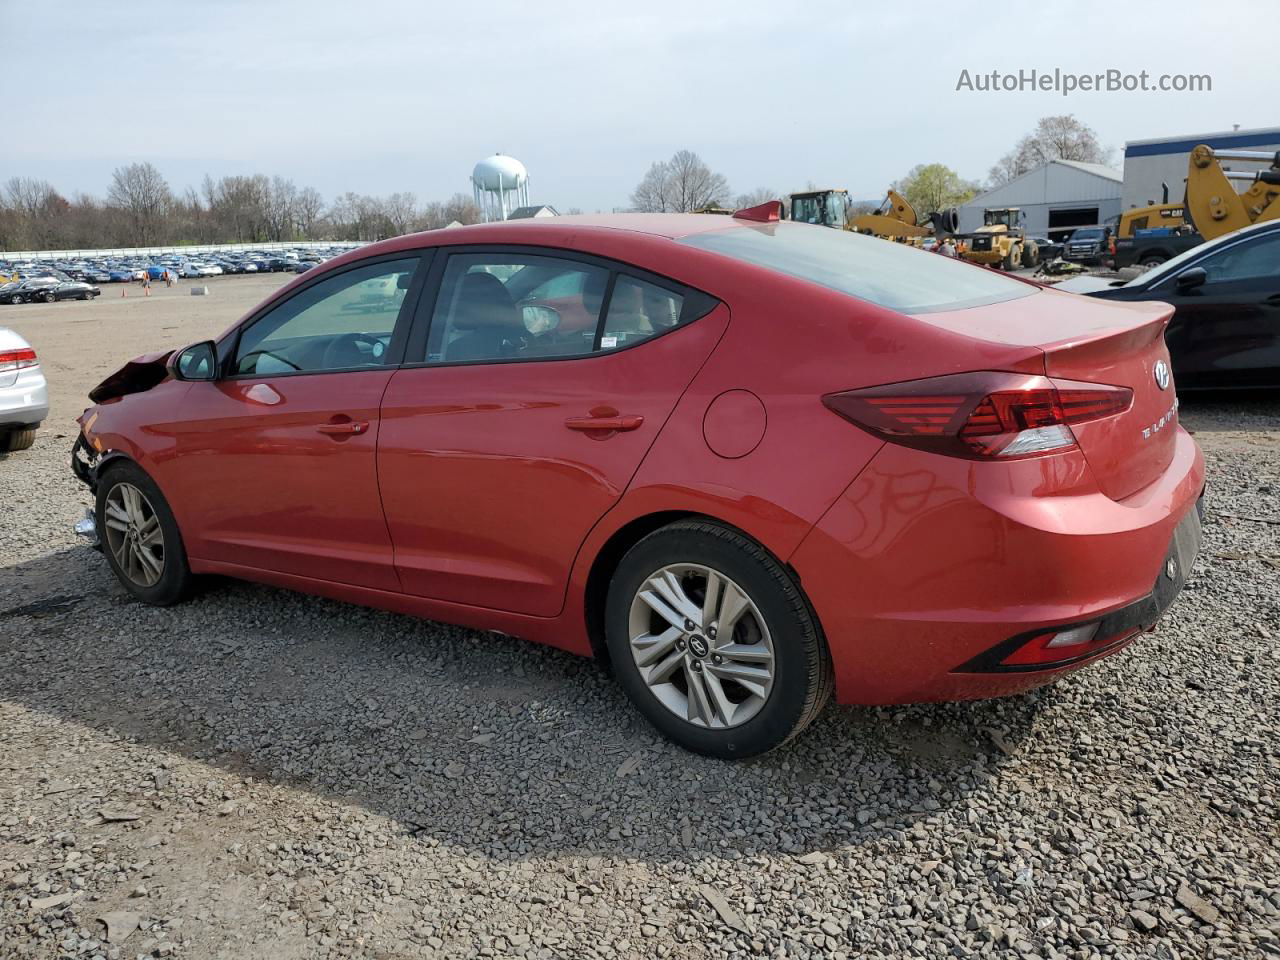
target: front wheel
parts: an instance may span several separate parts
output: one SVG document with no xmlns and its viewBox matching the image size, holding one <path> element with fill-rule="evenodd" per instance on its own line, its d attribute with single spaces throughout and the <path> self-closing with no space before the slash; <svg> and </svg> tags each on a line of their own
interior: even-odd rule
<svg viewBox="0 0 1280 960">
<path fill-rule="evenodd" d="M 45 303 L 52 303 L 55 299 L 55 295 L 51 292 L 49 292 L 44 294 L 42 298 Z"/>
<path fill-rule="evenodd" d="M 620 562 L 610 585 L 606 611 L 606 636 L 614 670 L 632 703 L 668 738 L 691 751 L 723 758 L 743 758 L 766 752 L 788 741 L 809 725 L 829 699 L 833 683 L 832 666 L 818 623 L 791 576 L 765 549 L 737 532 L 710 522 L 684 521 L 662 528 L 635 545 Z"/>
<path fill-rule="evenodd" d="M 137 465 L 128 461 L 122 461 L 110 467 L 97 486 L 96 523 L 108 562 L 124 588 L 137 599 L 152 605 L 167 606 L 180 601 L 188 592 L 191 576 L 180 532 L 169 506 L 153 480 Z"/>
</svg>

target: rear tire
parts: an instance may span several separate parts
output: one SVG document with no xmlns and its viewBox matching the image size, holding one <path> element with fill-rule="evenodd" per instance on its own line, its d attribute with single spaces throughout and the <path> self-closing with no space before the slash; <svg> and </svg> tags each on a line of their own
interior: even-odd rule
<svg viewBox="0 0 1280 960">
<path fill-rule="evenodd" d="M 14 452 L 27 449 L 33 446 L 37 432 L 36 428 L 26 428 L 9 431 L 0 436 L 0 451 L 7 452 Z"/>
<path fill-rule="evenodd" d="M 1011 246 L 1008 253 L 1002 262 L 1002 266 L 1005 271 L 1012 271 L 1017 268 L 1020 253 L 1019 248 L 1015 246 Z"/>
<path fill-rule="evenodd" d="M 42 298 L 45 303 L 52 303 L 56 299 L 54 294 L 51 292 L 44 294 Z"/>
<path fill-rule="evenodd" d="M 764 548 L 739 533 L 709 521 L 680 521 L 650 534 L 627 552 L 613 575 L 606 604 L 606 638 L 615 673 L 630 700 L 663 735 L 690 751 L 726 759 L 746 758 L 774 749 L 803 731 L 825 706 L 833 687 L 833 668 L 819 624 L 792 577 Z"/>
<path fill-rule="evenodd" d="M 192 579 L 180 531 L 169 506 L 156 484 L 135 462 L 120 459 L 109 466 L 97 486 L 96 521 L 104 555 L 121 584 L 134 597 L 150 605 L 165 606 L 177 603 L 188 594 Z"/>
</svg>

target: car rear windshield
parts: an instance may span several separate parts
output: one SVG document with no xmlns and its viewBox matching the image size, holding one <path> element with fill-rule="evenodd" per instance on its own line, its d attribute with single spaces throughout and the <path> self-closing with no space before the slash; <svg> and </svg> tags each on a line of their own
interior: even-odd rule
<svg viewBox="0 0 1280 960">
<path fill-rule="evenodd" d="M 935 253 L 926 252 L 886 240 L 837 229 L 786 222 L 779 222 L 694 234 L 680 239 L 682 243 L 797 277 L 899 312 L 910 314 L 959 309 L 1018 298 L 1035 292 L 1035 288 L 988 270 Z"/>
</svg>

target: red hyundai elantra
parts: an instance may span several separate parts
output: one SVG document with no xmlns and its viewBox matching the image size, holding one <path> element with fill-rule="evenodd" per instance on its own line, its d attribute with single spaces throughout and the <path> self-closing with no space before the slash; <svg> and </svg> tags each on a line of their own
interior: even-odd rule
<svg viewBox="0 0 1280 960">
<path fill-rule="evenodd" d="M 774 204 L 735 216 L 623 215 L 492 224 L 401 237 L 359 249 L 298 277 L 214 341 L 133 360 L 93 391 L 72 464 L 96 492 L 95 528 L 112 569 L 133 596 L 156 605 L 179 601 L 196 573 L 229 575 L 526 638 L 609 660 L 631 700 L 668 737 L 693 751 L 744 758 L 779 745 L 808 725 L 833 691 L 841 704 L 881 704 L 994 696 L 1027 690 L 1117 650 L 1152 626 L 1182 586 L 1199 547 L 1204 459 L 1179 422 L 1164 340 L 1167 305 L 1111 303 L 1054 292 L 1005 275 L 866 236 L 774 219 Z"/>
</svg>

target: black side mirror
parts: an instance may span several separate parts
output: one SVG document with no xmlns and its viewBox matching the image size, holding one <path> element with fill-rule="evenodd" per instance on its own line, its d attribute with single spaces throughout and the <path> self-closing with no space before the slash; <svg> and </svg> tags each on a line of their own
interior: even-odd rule
<svg viewBox="0 0 1280 960">
<path fill-rule="evenodd" d="M 1207 274 L 1203 267 L 1192 267 L 1177 275 L 1175 279 L 1175 287 L 1179 293 L 1184 293 L 1203 285 L 1207 279 Z"/>
<path fill-rule="evenodd" d="M 183 381 L 215 381 L 218 375 L 218 367 L 216 346 L 212 340 L 195 344 L 173 354 L 168 364 L 170 373 L 175 379 Z"/>
</svg>

